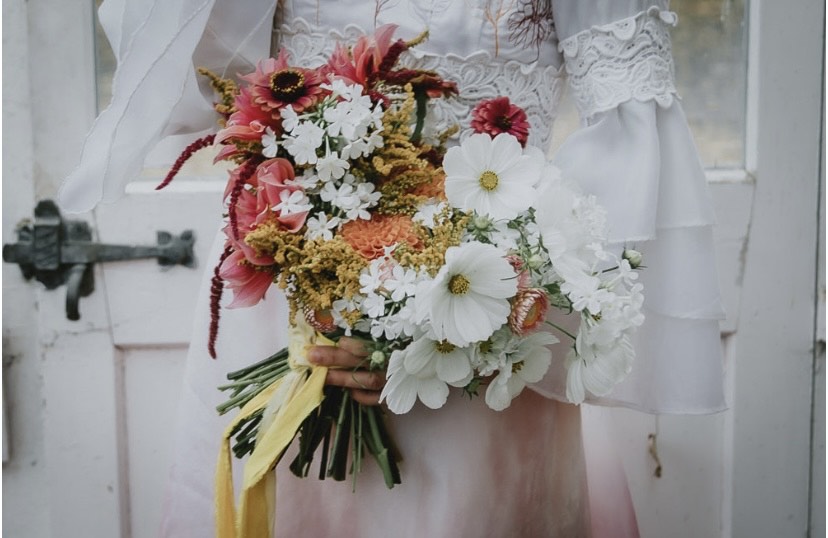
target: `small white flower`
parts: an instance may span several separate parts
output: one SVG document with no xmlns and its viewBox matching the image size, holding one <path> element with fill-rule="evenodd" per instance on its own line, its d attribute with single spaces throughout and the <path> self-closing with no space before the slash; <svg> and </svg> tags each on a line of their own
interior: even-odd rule
<svg viewBox="0 0 828 538">
<path fill-rule="evenodd" d="M 324 157 L 318 159 L 316 166 L 317 173 L 320 179 L 327 182 L 332 179 L 340 179 L 345 175 L 345 171 L 350 168 L 350 163 L 340 158 L 336 151 L 328 151 Z"/>
<path fill-rule="evenodd" d="M 293 136 L 285 138 L 283 144 L 287 150 L 294 158 L 299 165 L 308 164 L 315 164 L 318 159 L 316 152 L 322 145 L 325 131 L 311 122 L 303 121 L 296 126 L 292 132 Z"/>
<path fill-rule="evenodd" d="M 287 215 L 305 212 L 310 210 L 313 206 L 309 203 L 309 199 L 302 191 L 298 190 L 294 191 L 283 190 L 279 192 L 280 202 L 273 207 L 273 211 L 279 211 L 281 215 Z"/>
<path fill-rule="evenodd" d="M 417 272 L 413 270 L 407 269 L 399 265 L 395 265 L 391 272 L 390 278 L 385 281 L 384 286 L 391 294 L 391 301 L 399 302 L 406 298 L 414 295 L 416 291 L 417 277 Z"/>
<path fill-rule="evenodd" d="M 270 158 L 276 158 L 278 151 L 278 142 L 276 133 L 272 129 L 271 127 L 266 127 L 265 133 L 262 137 L 263 150 L 262 151 L 263 156 Z"/>
<path fill-rule="evenodd" d="M 599 346 L 594 343 L 590 328 L 584 319 L 574 348 L 566 360 L 567 374 L 566 396 L 568 400 L 575 404 L 583 402 L 588 392 L 596 396 L 603 396 L 609 393 L 616 384 L 622 380 L 630 371 L 634 357 L 634 350 L 627 336 L 623 336 L 614 341 L 611 346 Z"/>
<path fill-rule="evenodd" d="M 509 362 L 490 383 L 485 394 L 485 401 L 490 408 L 500 411 L 508 407 L 513 399 L 525 388 L 526 384 L 539 382 L 546 373 L 551 363 L 551 355 L 546 346 L 557 343 L 558 339 L 554 335 L 544 332 L 536 332 L 517 339 L 517 350 L 509 355 Z"/>
<path fill-rule="evenodd" d="M 280 114 L 282 118 L 282 126 L 285 132 L 292 133 L 299 123 L 299 118 L 293 107 L 289 106 L 282 108 Z"/>
<path fill-rule="evenodd" d="M 306 220 L 307 231 L 305 237 L 310 240 L 319 239 L 323 239 L 329 241 L 333 239 L 333 232 L 342 220 L 337 217 L 333 217 L 329 218 L 325 213 L 320 212 Z"/>
<path fill-rule="evenodd" d="M 381 295 L 374 293 L 368 293 L 361 305 L 361 311 L 371 318 L 379 318 L 385 314 L 386 299 Z"/>
<path fill-rule="evenodd" d="M 318 176 L 314 174 L 307 173 L 302 175 L 298 176 L 292 181 L 285 181 L 286 184 L 291 184 L 295 185 L 299 187 L 303 190 L 308 191 L 315 189 L 318 185 L 320 181 Z"/>
<path fill-rule="evenodd" d="M 366 146 L 363 152 L 363 156 L 367 156 L 374 152 L 374 150 L 380 148 L 384 146 L 384 139 L 380 133 L 381 129 L 373 132 L 364 139 Z"/>
<path fill-rule="evenodd" d="M 610 298 L 610 292 L 602 287 L 602 282 L 598 277 L 586 274 L 581 274 L 579 278 L 573 279 L 569 274 L 567 279 L 561 286 L 561 291 L 568 295 L 573 304 L 573 308 L 578 311 L 588 310 L 591 314 L 596 315 L 600 313 L 602 302 Z"/>
<path fill-rule="evenodd" d="M 367 268 L 362 270 L 359 277 L 360 288 L 360 292 L 364 294 L 369 294 L 374 293 L 383 286 L 385 278 L 385 270 L 383 266 L 386 264 L 385 260 L 378 258 L 370 262 Z"/>
<path fill-rule="evenodd" d="M 368 145 L 366 141 L 360 138 L 349 143 L 341 149 L 342 158 L 355 159 L 368 154 Z"/>
<path fill-rule="evenodd" d="M 416 213 L 412 216 L 412 220 L 430 229 L 434 227 L 435 223 L 435 218 L 443 211 L 446 206 L 445 202 L 430 201 L 421 205 Z"/>
<path fill-rule="evenodd" d="M 350 86 L 341 79 L 334 79 L 330 84 L 326 83 L 319 86 L 322 88 L 331 91 L 333 97 L 345 97 L 346 99 L 350 98 Z M 357 85 L 361 91 L 362 86 Z"/>
</svg>

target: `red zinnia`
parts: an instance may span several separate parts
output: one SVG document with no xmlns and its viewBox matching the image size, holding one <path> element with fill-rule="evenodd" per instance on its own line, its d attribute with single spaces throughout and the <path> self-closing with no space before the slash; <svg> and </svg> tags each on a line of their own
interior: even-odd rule
<svg viewBox="0 0 828 538">
<path fill-rule="evenodd" d="M 511 104 L 508 97 L 499 97 L 494 99 L 481 101 L 473 110 L 471 125 L 475 132 L 488 134 L 493 137 L 503 133 L 511 134 L 525 147 L 528 137 L 529 125 L 525 111 L 516 105 Z"/>
<path fill-rule="evenodd" d="M 325 81 L 323 71 L 290 66 L 284 49 L 276 59 L 272 58 L 266 59 L 259 62 L 254 73 L 239 77 L 250 84 L 248 88 L 251 103 L 266 112 L 276 119 L 280 118 L 280 110 L 286 106 L 290 106 L 298 113 L 309 107 L 322 97 L 323 89 L 319 86 Z"/>
</svg>

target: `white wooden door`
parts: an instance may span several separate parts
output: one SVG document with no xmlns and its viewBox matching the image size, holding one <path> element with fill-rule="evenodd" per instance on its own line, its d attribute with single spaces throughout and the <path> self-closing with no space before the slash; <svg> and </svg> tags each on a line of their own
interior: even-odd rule
<svg viewBox="0 0 828 538">
<path fill-rule="evenodd" d="M 610 416 L 625 442 L 621 448 L 644 536 L 804 536 L 808 528 L 811 449 L 811 407 L 814 329 L 822 58 L 822 3 L 816 0 L 791 3 L 756 1 L 751 3 L 750 103 L 747 170 L 712 175 L 712 188 L 720 223 L 716 239 L 728 320 L 722 325 L 732 410 L 712 417 L 651 417 L 621 410 L 590 410 Z M 9 368 L 14 385 L 6 384 L 10 415 L 10 460 L 4 469 L 4 524 L 8 536 L 148 537 L 157 535 L 179 385 L 199 279 L 220 211 L 221 176 L 195 169 L 160 194 L 152 192 L 152 177 L 133 185 L 123 200 L 86 215 L 103 243 L 154 243 L 156 230 L 195 230 L 199 271 L 179 267 L 162 272 L 153 260 L 97 267 L 95 294 L 81 300 L 81 322 L 65 320 L 63 289 L 49 292 L 22 283 L 14 267 L 5 267 L 4 288 L 18 303 L 14 312 L 4 306 L 4 342 L 30 353 L 25 371 Z M 83 137 L 94 117 L 92 0 L 16 0 L 3 3 L 27 43 L 18 62 L 26 88 L 14 87 L 21 100 L 5 116 L 32 118 L 29 134 L 7 143 L 19 151 L 8 165 L 26 171 L 17 190 L 4 180 L 4 243 L 13 239 L 8 219 L 29 215 L 35 198 L 53 197 L 58 183 L 75 164 Z M 655 466 L 649 443 L 653 433 L 663 470 L 661 479 L 653 476 Z M 824 461 L 824 445 L 814 453 L 815 462 Z M 36 320 L 37 332 L 27 330 L 26 319 Z M 41 461 L 31 466 L 28 449 Z"/>
</svg>

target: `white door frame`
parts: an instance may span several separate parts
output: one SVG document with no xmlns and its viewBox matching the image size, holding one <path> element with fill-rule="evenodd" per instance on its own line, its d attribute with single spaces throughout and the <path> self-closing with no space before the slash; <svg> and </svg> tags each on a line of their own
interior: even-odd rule
<svg viewBox="0 0 828 538">
<path fill-rule="evenodd" d="M 754 0 L 750 6 L 750 33 L 748 89 L 747 168 L 756 181 L 750 231 L 744 254 L 745 264 L 733 370 L 732 535 L 738 537 L 806 536 L 809 532 L 812 390 L 816 311 L 817 249 L 819 224 L 824 24 L 824 3 L 820 0 L 789 2 Z"/>
</svg>

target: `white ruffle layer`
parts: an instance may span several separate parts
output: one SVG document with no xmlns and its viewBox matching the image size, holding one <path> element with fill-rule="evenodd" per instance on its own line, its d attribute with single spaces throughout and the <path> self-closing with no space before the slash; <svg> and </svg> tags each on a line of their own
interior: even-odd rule
<svg viewBox="0 0 828 538">
<path fill-rule="evenodd" d="M 609 111 L 596 114 L 587 125 L 564 142 L 554 160 L 565 176 L 575 179 L 607 209 L 610 239 L 613 243 L 639 250 L 645 256 L 639 279 L 644 285 L 646 321 L 635 336 L 636 360 L 631 374 L 607 396 L 589 399 L 590 403 L 629 407 L 652 413 L 712 413 L 726 408 L 722 385 L 722 353 L 718 320 L 723 318 L 715 260 L 712 231 L 714 215 L 705 177 L 680 103 L 675 99 L 667 108 L 651 101 L 630 100 Z M 549 397 L 564 399 L 565 379 L 561 359 L 535 390 Z"/>
</svg>

